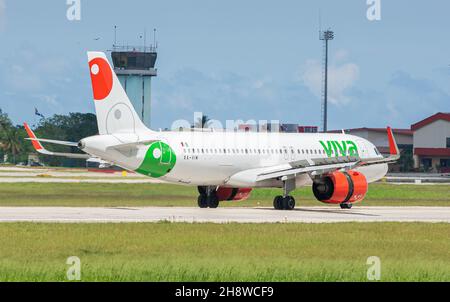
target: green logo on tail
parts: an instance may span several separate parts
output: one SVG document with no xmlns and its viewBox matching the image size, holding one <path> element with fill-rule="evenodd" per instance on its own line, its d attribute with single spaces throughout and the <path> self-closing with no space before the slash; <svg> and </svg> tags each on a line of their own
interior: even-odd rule
<svg viewBox="0 0 450 302">
<path fill-rule="evenodd" d="M 156 178 L 163 176 L 171 171 L 175 165 L 176 161 L 176 156 L 175 154 L 168 144 L 159 141 L 152 143 L 147 150 L 143 161 L 139 167 L 135 171 L 141 174 Z"/>
</svg>

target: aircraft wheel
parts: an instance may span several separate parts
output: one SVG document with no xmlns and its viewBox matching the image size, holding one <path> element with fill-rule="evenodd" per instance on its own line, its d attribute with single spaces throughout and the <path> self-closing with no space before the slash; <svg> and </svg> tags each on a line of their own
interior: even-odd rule
<svg viewBox="0 0 450 302">
<path fill-rule="evenodd" d="M 207 196 L 206 196 L 202 194 L 198 196 L 198 206 L 201 208 L 206 208 L 208 207 L 208 203 Z"/>
<path fill-rule="evenodd" d="M 340 205 L 341 209 L 350 209 L 352 208 L 352 204 L 350 203 L 341 203 Z"/>
<path fill-rule="evenodd" d="M 283 201 L 284 209 L 287 210 L 293 210 L 295 207 L 295 199 L 291 196 L 286 196 Z"/>
<path fill-rule="evenodd" d="M 279 210 L 283 209 L 282 208 L 282 203 L 283 197 L 281 196 L 276 196 L 274 199 L 273 203 L 274 209 Z"/>
<path fill-rule="evenodd" d="M 215 194 L 211 194 L 207 199 L 208 199 L 208 206 L 211 208 L 217 208 L 219 204 L 219 201 L 216 195 Z"/>
</svg>

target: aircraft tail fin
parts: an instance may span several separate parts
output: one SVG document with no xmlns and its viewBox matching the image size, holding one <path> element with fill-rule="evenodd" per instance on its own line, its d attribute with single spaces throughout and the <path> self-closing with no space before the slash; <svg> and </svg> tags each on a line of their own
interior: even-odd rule
<svg viewBox="0 0 450 302">
<path fill-rule="evenodd" d="M 88 58 L 92 87 L 98 126 L 99 134 L 126 133 L 137 133 L 149 129 L 143 124 L 130 101 L 127 95 L 106 57 L 105 53 L 101 52 L 96 52 L 88 51 Z"/>
</svg>

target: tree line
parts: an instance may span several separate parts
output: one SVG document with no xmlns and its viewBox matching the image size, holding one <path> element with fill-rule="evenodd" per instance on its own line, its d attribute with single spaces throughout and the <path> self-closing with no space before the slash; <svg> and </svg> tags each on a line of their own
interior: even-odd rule
<svg viewBox="0 0 450 302">
<path fill-rule="evenodd" d="M 60 115 L 56 114 L 48 118 L 40 118 L 39 122 L 35 125 L 30 125 L 38 138 L 49 138 L 53 139 L 77 142 L 82 138 L 98 134 L 97 122 L 95 114 L 87 113 L 70 113 L 67 115 Z M 36 153 L 29 140 L 25 140 L 28 136 L 23 125 L 14 125 L 7 113 L 3 112 L 0 107 L 0 163 L 5 162 L 13 164 L 24 163 L 28 163 L 28 155 L 32 153 Z M 39 158 L 41 163 L 51 166 L 65 166 L 70 167 L 85 166 L 85 161 L 81 159 L 73 159 L 51 156 L 41 155 L 40 153 Z M 44 143 L 43 145 L 49 150 L 57 152 L 63 152 L 80 153 L 79 148 Z"/>
</svg>

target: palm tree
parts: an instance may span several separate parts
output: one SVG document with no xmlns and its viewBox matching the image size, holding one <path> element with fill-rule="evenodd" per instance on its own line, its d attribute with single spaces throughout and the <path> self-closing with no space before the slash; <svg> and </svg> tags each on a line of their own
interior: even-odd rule
<svg viewBox="0 0 450 302">
<path fill-rule="evenodd" d="M 207 128 L 209 126 L 210 122 L 210 118 L 206 115 L 202 115 L 202 117 L 197 119 L 194 126 L 196 128 Z"/>
<path fill-rule="evenodd" d="M 2 150 L 6 150 L 7 144 L 6 145 L 7 138 L 7 134 L 9 130 L 12 126 L 12 124 L 7 114 L 2 112 L 1 108 L 0 110 L 0 149 Z"/>
<path fill-rule="evenodd" d="M 18 129 L 15 127 L 11 127 L 5 131 L 4 132 L 2 128 L 3 136 L 2 141 L 0 145 L 0 147 L 6 152 L 4 153 L 8 153 L 12 154 L 13 158 L 13 162 L 15 165 L 16 161 L 16 155 L 21 152 L 21 147 L 19 133 Z"/>
</svg>

